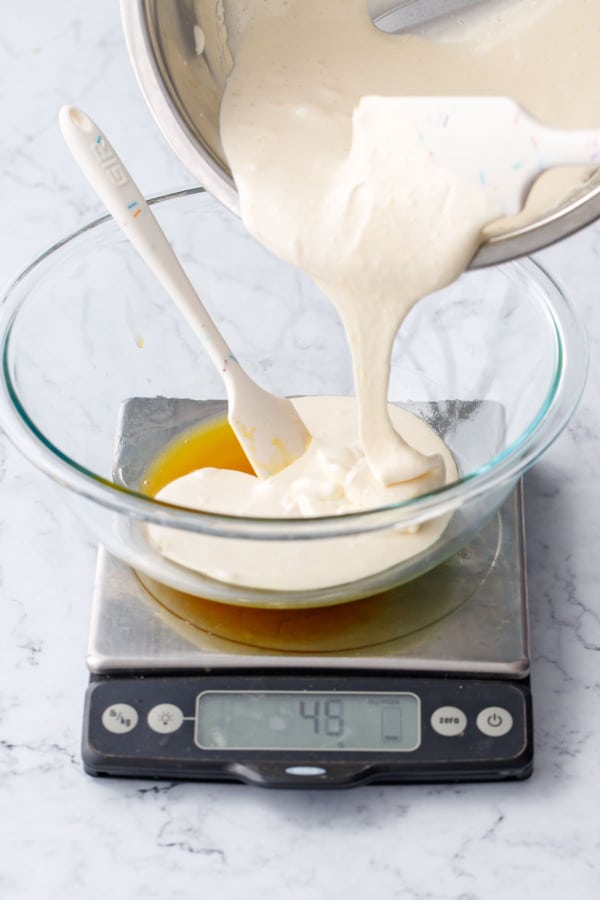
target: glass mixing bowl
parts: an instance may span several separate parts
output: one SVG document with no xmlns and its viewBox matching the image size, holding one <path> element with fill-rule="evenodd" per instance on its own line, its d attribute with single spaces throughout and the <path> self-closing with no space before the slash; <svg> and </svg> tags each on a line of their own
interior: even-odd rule
<svg viewBox="0 0 600 900">
<path fill-rule="evenodd" d="M 441 434 L 459 464 L 458 482 L 412 501 L 352 515 L 302 520 L 254 519 L 205 513 L 158 502 L 138 490 L 144 467 L 175 434 L 224 400 L 223 383 L 192 332 L 111 219 L 104 217 L 64 240 L 35 261 L 10 287 L 0 308 L 1 359 L 0 422 L 17 447 L 38 467 L 66 489 L 65 494 L 100 543 L 143 575 L 188 594 L 228 603 L 270 607 L 301 607 L 339 603 L 380 593 L 421 575 L 465 546 L 502 503 L 524 472 L 561 432 L 575 408 L 585 381 L 587 358 L 584 332 L 567 298 L 546 273 L 530 260 L 467 273 L 456 283 L 418 303 L 398 335 L 394 348 L 389 400 L 416 410 Z M 157 198 L 152 206 L 205 303 L 250 377 L 269 390 L 286 395 L 352 395 L 351 362 L 336 310 L 304 275 L 273 257 L 246 233 L 240 221 L 199 188 Z M 234 585 L 167 560 L 146 539 L 148 524 L 194 533 L 234 547 L 239 540 L 264 559 L 265 584 L 246 585 L 242 566 Z M 401 540 L 408 530 L 442 516 L 449 518 L 441 537 L 423 553 L 356 580 L 352 564 L 365 537 Z M 324 548 L 349 560 L 344 582 L 285 592 L 269 589 L 269 573 L 292 555 L 309 571 Z"/>
</svg>

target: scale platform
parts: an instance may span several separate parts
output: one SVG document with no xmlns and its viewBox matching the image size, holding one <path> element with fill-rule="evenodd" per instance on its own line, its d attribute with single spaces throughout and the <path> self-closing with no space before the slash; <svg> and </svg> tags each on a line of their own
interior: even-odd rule
<svg viewBox="0 0 600 900">
<path fill-rule="evenodd" d="M 88 774 L 170 779 L 239 781 L 269 787 L 314 788 L 343 787 L 375 782 L 385 783 L 520 779 L 532 772 L 533 743 L 522 495 L 520 485 L 466 548 L 424 576 L 385 594 L 336 606 L 295 610 L 240 608 L 192 597 L 145 578 L 100 548 L 87 659 L 91 676 L 86 697 L 82 754 Z"/>
</svg>

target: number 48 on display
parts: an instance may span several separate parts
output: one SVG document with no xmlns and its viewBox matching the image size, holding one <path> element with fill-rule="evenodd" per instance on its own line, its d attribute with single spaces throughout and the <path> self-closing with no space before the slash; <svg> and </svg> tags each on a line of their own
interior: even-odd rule
<svg viewBox="0 0 600 900">
<path fill-rule="evenodd" d="M 303 719 L 312 721 L 314 733 L 332 736 L 342 736 L 344 732 L 344 722 L 343 713 L 344 709 L 343 700 L 335 698 L 321 699 L 310 698 L 299 700 L 299 714 Z"/>
</svg>

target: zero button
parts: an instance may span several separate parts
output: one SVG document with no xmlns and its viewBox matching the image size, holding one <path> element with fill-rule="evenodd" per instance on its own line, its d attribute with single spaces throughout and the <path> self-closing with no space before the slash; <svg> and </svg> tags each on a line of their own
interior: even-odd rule
<svg viewBox="0 0 600 900">
<path fill-rule="evenodd" d="M 430 721 L 433 729 L 442 736 L 447 737 L 453 737 L 462 735 L 466 728 L 467 722 L 467 718 L 465 714 L 461 709 L 451 706 L 438 707 L 432 715 Z"/>
</svg>

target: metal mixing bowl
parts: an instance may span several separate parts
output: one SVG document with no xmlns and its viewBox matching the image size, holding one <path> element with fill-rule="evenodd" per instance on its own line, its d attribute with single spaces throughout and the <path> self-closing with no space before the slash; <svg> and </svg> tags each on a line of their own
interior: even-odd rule
<svg viewBox="0 0 600 900">
<path fill-rule="evenodd" d="M 121 0 L 122 19 L 132 62 L 145 98 L 163 133 L 183 163 L 205 188 L 234 213 L 239 214 L 239 199 L 222 147 L 219 134 L 219 109 L 231 57 L 222 39 L 223 30 L 216 27 L 216 10 L 222 9 L 226 24 L 230 5 L 240 6 L 238 0 L 130 0 Z M 492 265 L 534 252 L 572 233 L 593 221 L 600 215 L 600 170 L 587 174 L 566 197 L 558 198 L 553 209 L 515 222 L 507 221 L 506 230 L 500 230 L 482 244 L 470 268 Z M 414 28 L 453 9 L 472 5 L 480 0 L 370 0 L 369 7 L 379 28 L 395 32 Z M 194 25 L 200 25 L 205 45 L 201 53 L 197 52 Z"/>
</svg>

